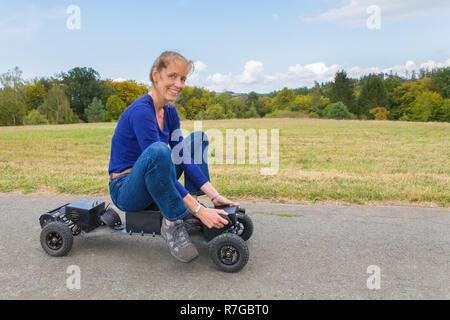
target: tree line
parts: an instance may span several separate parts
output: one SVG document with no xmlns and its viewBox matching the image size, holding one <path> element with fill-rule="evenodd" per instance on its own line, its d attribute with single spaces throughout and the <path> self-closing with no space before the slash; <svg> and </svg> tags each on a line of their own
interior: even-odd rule
<svg viewBox="0 0 450 320">
<path fill-rule="evenodd" d="M 88 122 L 101 122 L 118 120 L 122 112 L 136 99 L 148 92 L 149 88 L 143 84 L 139 84 L 134 81 L 115 82 L 111 80 L 102 80 L 98 72 L 91 68 L 83 68 L 77 67 L 65 72 L 58 74 L 54 77 L 46 77 L 36 78 L 30 81 L 23 80 L 21 70 L 17 67 L 0 76 L 0 82 L 2 86 L 0 90 L 0 125 L 45 124 L 58 124 Z"/>
<path fill-rule="evenodd" d="M 194 120 L 244 118 L 302 117 L 316 118 L 380 120 L 427 121 L 450 122 L 450 88 L 449 83 L 450 67 L 427 70 L 422 70 L 418 73 L 413 72 L 410 76 L 401 77 L 396 74 L 372 74 L 356 79 L 350 78 L 344 70 L 337 71 L 332 82 L 317 83 L 311 88 L 284 89 L 266 94 L 253 93 L 241 94 L 230 92 L 218 93 L 201 88 L 187 86 L 174 103 L 182 119 Z M 136 99 L 148 92 L 149 87 L 134 81 L 115 82 L 111 80 L 102 80 L 98 72 L 91 68 L 79 67 L 58 74 L 53 77 L 42 77 L 27 81 L 23 80 L 21 70 L 16 67 L 0 76 L 0 125 L 52 124 L 117 121 L 124 110 Z"/>
</svg>

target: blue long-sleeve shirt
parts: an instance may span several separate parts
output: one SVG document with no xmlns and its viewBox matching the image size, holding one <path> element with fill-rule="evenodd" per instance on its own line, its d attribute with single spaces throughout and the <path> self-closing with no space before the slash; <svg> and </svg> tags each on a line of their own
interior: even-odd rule
<svg viewBox="0 0 450 320">
<path fill-rule="evenodd" d="M 154 104 L 151 95 L 147 94 L 136 100 L 124 111 L 119 120 L 112 138 L 110 162 L 109 165 L 109 173 L 119 173 L 127 169 L 132 167 L 144 150 L 153 143 L 160 141 L 166 144 L 169 144 L 172 149 L 184 139 L 180 134 L 179 141 L 171 141 L 172 132 L 180 128 L 180 120 L 175 107 L 169 104 L 164 107 L 164 130 L 161 130 L 156 119 Z M 185 175 L 198 187 L 209 181 L 192 158 L 190 163 L 180 163 Z M 177 180 L 176 185 L 177 189 L 183 198 L 189 193 Z"/>
</svg>

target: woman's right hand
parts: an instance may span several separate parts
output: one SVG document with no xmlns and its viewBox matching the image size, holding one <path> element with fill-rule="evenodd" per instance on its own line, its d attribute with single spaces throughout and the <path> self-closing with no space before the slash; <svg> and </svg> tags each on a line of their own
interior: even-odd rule
<svg viewBox="0 0 450 320">
<path fill-rule="evenodd" d="M 202 222 L 204 224 L 209 228 L 215 228 L 220 229 L 224 227 L 224 226 L 228 224 L 228 221 L 220 216 L 219 214 L 225 215 L 229 215 L 223 210 L 215 209 L 203 207 L 201 207 L 199 211 L 198 211 L 196 215 Z"/>
</svg>

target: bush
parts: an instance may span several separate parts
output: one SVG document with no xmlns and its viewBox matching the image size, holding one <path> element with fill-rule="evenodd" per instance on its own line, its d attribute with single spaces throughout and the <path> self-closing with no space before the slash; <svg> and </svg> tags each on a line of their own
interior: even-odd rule
<svg viewBox="0 0 450 320">
<path fill-rule="evenodd" d="M 29 112 L 24 120 L 24 124 L 27 125 L 32 125 L 49 124 L 49 122 L 47 118 L 43 115 L 38 112 L 38 110 L 34 109 Z"/>
<path fill-rule="evenodd" d="M 351 119 L 353 118 L 351 113 L 348 110 L 345 104 L 341 102 L 338 102 L 334 104 L 329 112 L 329 118 L 331 119 L 335 119 L 339 120 L 344 119 Z"/>
<path fill-rule="evenodd" d="M 253 104 L 247 112 L 246 111 L 245 117 L 248 118 L 260 118 L 259 114 L 258 114 L 254 105 Z"/>
<path fill-rule="evenodd" d="M 335 104 L 329 104 L 323 109 L 322 113 L 322 117 L 325 118 L 329 118 L 329 115 L 330 111 L 334 105 Z"/>
<path fill-rule="evenodd" d="M 371 109 L 369 112 L 374 115 L 376 121 L 377 120 L 387 120 L 387 115 L 388 117 L 389 112 L 386 108 L 382 107 L 378 107 Z"/>
<path fill-rule="evenodd" d="M 200 121 L 202 119 L 207 120 L 220 119 L 224 119 L 226 118 L 222 105 L 218 104 L 214 104 L 210 106 L 207 106 L 206 110 L 204 111 L 199 112 L 198 116 Z"/>
<path fill-rule="evenodd" d="M 288 107 L 289 111 L 293 112 L 301 110 L 299 109 L 301 108 L 297 105 L 291 105 Z"/>
<path fill-rule="evenodd" d="M 397 120 L 402 121 L 410 121 L 410 118 L 405 114 L 404 114 Z"/>
</svg>

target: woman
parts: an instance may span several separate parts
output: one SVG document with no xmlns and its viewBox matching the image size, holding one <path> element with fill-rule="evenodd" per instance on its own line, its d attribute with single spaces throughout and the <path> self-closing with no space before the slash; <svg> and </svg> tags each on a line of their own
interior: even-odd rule
<svg viewBox="0 0 450 320">
<path fill-rule="evenodd" d="M 175 165 L 168 143 L 173 150 L 178 144 L 200 146 L 203 156 L 209 142 L 203 132 L 191 134 L 186 140 L 190 140 L 190 144 L 183 140 L 182 136 L 178 134 L 180 127 L 180 121 L 175 107 L 169 103 L 175 101 L 185 87 L 186 78 L 192 67 L 192 63 L 178 53 L 166 51 L 157 58 L 151 70 L 150 77 L 152 87 L 148 93 L 131 104 L 120 117 L 112 141 L 109 169 L 110 179 L 109 186 L 112 202 L 123 211 L 134 212 L 143 210 L 155 202 L 164 216 L 161 232 L 175 258 L 183 262 L 189 262 L 199 255 L 197 250 L 190 240 L 182 219 L 192 212 L 196 216 L 209 228 L 221 228 L 229 222 L 218 214 L 226 215 L 226 211 L 202 207 L 194 196 L 206 194 L 211 200 L 215 207 L 231 204 L 240 205 L 220 195 L 210 182 L 206 158 L 199 164 L 194 163 L 192 154 L 197 151 L 191 148 L 191 156 L 188 161 Z M 183 171 L 185 175 L 185 188 L 177 181 Z M 193 143 L 196 139 L 201 139 L 201 144 Z"/>
</svg>

